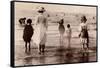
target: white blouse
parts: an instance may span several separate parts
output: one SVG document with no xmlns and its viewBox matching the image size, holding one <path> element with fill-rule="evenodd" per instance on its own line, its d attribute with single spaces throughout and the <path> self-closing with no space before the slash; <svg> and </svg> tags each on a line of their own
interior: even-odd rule
<svg viewBox="0 0 100 68">
<path fill-rule="evenodd" d="M 79 27 L 79 31 L 83 30 L 82 29 L 82 27 L 86 27 L 88 31 L 88 27 L 87 23 L 81 23 Z"/>
</svg>

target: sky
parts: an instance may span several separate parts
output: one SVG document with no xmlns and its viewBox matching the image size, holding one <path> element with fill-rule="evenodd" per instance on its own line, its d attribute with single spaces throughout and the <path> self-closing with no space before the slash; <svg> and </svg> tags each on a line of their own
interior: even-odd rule
<svg viewBox="0 0 100 68">
<path fill-rule="evenodd" d="M 81 13 L 92 14 L 96 14 L 96 7 L 82 6 L 77 6 L 73 5 L 75 6 L 71 5 L 59 5 L 55 4 L 57 5 L 53 4 L 48 4 L 34 3 L 30 3 L 20 2 L 16 2 L 15 4 L 15 8 L 18 10 L 30 10 L 31 11 L 36 10 L 37 12 L 38 7 L 41 6 L 45 8 L 47 10 L 45 11 L 55 12 L 59 12 L 72 13 Z"/>
</svg>

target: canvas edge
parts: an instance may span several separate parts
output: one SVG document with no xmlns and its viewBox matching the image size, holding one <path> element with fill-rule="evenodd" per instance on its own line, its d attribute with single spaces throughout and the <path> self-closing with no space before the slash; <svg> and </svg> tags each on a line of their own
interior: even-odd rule
<svg viewBox="0 0 100 68">
<path fill-rule="evenodd" d="M 10 7 L 11 11 L 10 9 L 11 19 L 11 23 L 10 27 L 11 27 L 10 31 L 11 35 L 10 33 L 11 37 L 10 35 L 11 38 L 10 43 L 11 45 L 10 54 L 11 52 L 10 57 L 10 66 L 13 67 L 15 66 L 14 59 L 14 11 L 15 13 L 14 8 L 14 1 L 11 1 L 10 3 Z"/>
<path fill-rule="evenodd" d="M 19 66 L 15 66 L 15 65 L 14 61 L 15 62 L 14 58 L 15 58 L 14 54 L 15 50 L 14 52 L 14 45 L 15 47 L 14 42 L 14 18 L 15 20 L 14 16 L 14 11 L 15 13 L 14 9 L 14 5 L 16 5 L 13 3 L 17 2 L 28 3 L 35 3 L 48 4 L 55 4 L 56 6 L 56 4 L 60 5 L 64 5 L 77 6 L 81 6 L 92 7 L 96 7 L 96 25 L 97 29 L 96 36 L 97 40 L 96 38 L 96 47 L 97 45 L 96 49 L 96 53 L 97 51 L 96 56 L 96 61 L 86 62 L 89 63 L 98 62 L 98 5 L 90 5 L 78 4 L 74 4 L 60 3 L 55 3 L 47 2 L 43 2 L 29 1 L 10 1 L 11 13 L 11 33 L 10 31 L 11 35 L 10 33 L 11 37 L 10 35 L 11 39 L 10 43 L 11 45 L 10 54 L 11 52 L 10 57 L 10 66 L 13 67 L 24 67 L 37 66 L 42 66 L 55 65 L 60 65 L 65 64 L 67 63 L 55 64 L 51 64 L 37 65 L 27 65 Z M 70 63 L 71 64 L 82 64 L 79 62 L 75 63 Z M 84 63 L 83 61 L 82 63 Z M 68 64 L 69 64 L 69 63 L 68 63 Z"/>
</svg>

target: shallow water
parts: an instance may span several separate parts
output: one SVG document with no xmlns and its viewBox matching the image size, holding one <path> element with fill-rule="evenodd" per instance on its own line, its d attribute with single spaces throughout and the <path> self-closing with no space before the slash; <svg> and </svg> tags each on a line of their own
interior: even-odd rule
<svg viewBox="0 0 100 68">
<path fill-rule="evenodd" d="M 75 18 L 75 21 L 74 19 L 70 19 L 71 17 L 69 17 L 65 18 L 67 23 L 64 24 L 66 30 L 66 26 L 68 22 L 69 23 L 71 24 L 72 31 L 71 46 L 70 44 L 71 48 L 72 49 L 68 49 L 68 47 L 66 39 L 67 39 L 66 36 L 66 32 L 65 32 L 63 40 L 63 45 L 60 45 L 60 42 L 59 37 L 60 37 L 58 28 L 58 24 L 56 23 L 50 23 L 49 21 L 49 24 L 47 34 L 47 39 L 45 53 L 41 55 L 38 52 L 38 46 L 34 45 L 33 41 L 31 41 L 31 52 L 27 53 L 25 53 L 25 51 L 24 42 L 22 38 L 23 34 L 23 28 L 25 27 L 20 26 L 18 22 L 18 20 L 21 16 L 19 15 L 18 17 L 16 16 L 17 17 L 15 21 L 16 21 L 15 28 L 15 64 L 16 66 L 33 65 L 38 65 L 49 64 L 53 64 L 70 63 L 89 62 L 96 61 L 96 46 L 97 48 L 96 43 L 96 32 L 95 27 L 96 29 L 96 24 L 90 24 L 95 20 L 89 21 L 88 22 L 90 27 L 89 34 L 90 39 L 89 37 L 90 43 L 89 41 L 90 48 L 88 52 L 84 52 L 84 50 L 82 50 L 82 45 L 80 44 L 80 40 L 78 36 L 79 32 L 78 29 L 79 25 L 79 21 L 78 23 Z M 25 15 L 28 17 L 30 16 Z M 68 20 L 69 18 L 70 20 Z"/>
<path fill-rule="evenodd" d="M 71 63 L 88 62 L 96 61 L 96 51 L 91 48 L 88 52 L 84 52 L 79 48 L 73 48 L 69 50 L 70 49 L 64 49 L 66 48 L 62 49 L 64 48 L 61 49 L 61 47 L 59 48 L 51 47 L 53 48 L 46 48 L 45 53 L 40 55 L 38 52 L 37 47 L 36 49 L 32 48 L 31 51 L 32 52 L 25 53 L 24 50 L 20 50 L 19 54 L 17 51 L 16 55 L 17 53 L 17 57 L 15 59 L 15 65 L 17 66 L 32 65 L 37 65 L 52 64 L 56 64 L 67 63 L 65 64 L 69 63 L 67 64 Z"/>
<path fill-rule="evenodd" d="M 83 52 L 81 48 L 83 47 L 80 45 L 80 41 L 76 34 L 78 34 L 78 33 L 77 31 L 75 35 L 73 32 L 73 36 L 71 40 L 71 50 L 68 49 L 68 46 L 66 40 L 66 36 L 65 34 L 63 39 L 64 41 L 63 45 L 60 45 L 59 39 L 60 35 L 59 37 L 59 31 L 55 28 L 54 32 L 53 30 L 50 31 L 51 28 L 49 27 L 47 35 L 47 39 L 45 53 L 41 55 L 38 52 L 38 46 L 34 45 L 33 41 L 31 41 L 31 52 L 27 53 L 25 53 L 24 41 L 23 41 L 22 37 L 23 33 L 23 29 L 19 30 L 16 29 L 15 49 L 15 65 L 17 66 L 32 65 L 37 65 L 52 64 L 56 64 L 67 63 L 65 64 L 69 63 L 67 64 L 72 63 L 89 62 L 96 61 L 96 35 L 94 34 L 97 34 L 92 32 L 90 35 L 91 36 L 89 46 L 90 44 L 90 49 L 89 51 L 91 52 Z M 55 27 L 57 27 L 56 25 Z M 94 32 L 96 32 L 95 30 Z"/>
</svg>

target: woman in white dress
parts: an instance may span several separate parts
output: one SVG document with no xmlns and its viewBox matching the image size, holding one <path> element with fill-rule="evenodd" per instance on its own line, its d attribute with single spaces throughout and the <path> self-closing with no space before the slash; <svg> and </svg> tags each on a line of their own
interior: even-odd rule
<svg viewBox="0 0 100 68">
<path fill-rule="evenodd" d="M 39 45 L 38 49 L 39 47 L 39 54 L 44 53 L 45 46 L 46 40 L 46 33 L 48 25 L 47 24 L 47 20 L 46 16 L 43 15 L 43 14 L 45 11 L 44 7 L 40 7 L 38 11 L 39 14 L 36 18 L 35 25 L 35 29 L 33 37 L 33 41 L 38 47 Z"/>
</svg>

